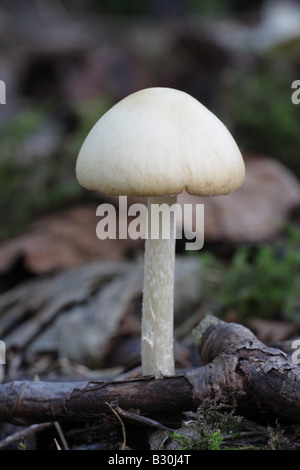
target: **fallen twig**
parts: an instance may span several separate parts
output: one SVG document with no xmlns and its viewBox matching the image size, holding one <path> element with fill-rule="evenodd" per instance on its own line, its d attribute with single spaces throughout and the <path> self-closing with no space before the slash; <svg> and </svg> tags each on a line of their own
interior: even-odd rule
<svg viewBox="0 0 300 470">
<path fill-rule="evenodd" d="M 46 423 L 34 424 L 20 430 L 11 435 L 8 436 L 0 441 L 0 449 L 6 448 L 11 445 L 21 440 L 39 432 L 51 426 L 53 426 L 53 423 L 49 422 L 51 423 Z"/>
</svg>

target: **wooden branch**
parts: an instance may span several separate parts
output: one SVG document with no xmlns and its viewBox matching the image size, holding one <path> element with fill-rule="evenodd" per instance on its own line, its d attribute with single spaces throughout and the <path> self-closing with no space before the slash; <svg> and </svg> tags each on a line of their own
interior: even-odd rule
<svg viewBox="0 0 300 470">
<path fill-rule="evenodd" d="M 10 382 L 0 387 L 0 419 L 18 424 L 26 424 L 47 421 L 63 421 L 67 420 L 84 421 L 93 420 L 111 412 L 107 403 L 116 401 L 121 409 L 138 409 L 145 414 L 170 412 L 190 409 L 193 405 L 192 387 L 187 378 L 182 376 L 165 379 L 141 378 L 123 382 L 53 382 L 42 382 L 20 381 Z"/>
<path fill-rule="evenodd" d="M 250 330 L 238 324 L 226 323 L 208 315 L 193 332 L 203 366 L 180 375 L 156 380 L 151 377 L 143 377 L 127 381 L 101 382 L 96 381 L 86 382 L 47 382 L 15 381 L 0 385 L 0 421 L 25 424 L 54 421 L 83 421 L 94 420 L 112 412 L 107 404 L 115 401 L 122 410 L 139 410 L 139 414 L 156 416 L 191 410 L 195 410 L 200 403 L 207 398 L 229 403 L 234 400 L 239 408 L 249 411 L 274 414 L 300 422 L 300 368 L 292 363 L 282 351 L 267 347 L 259 341 Z"/>
<path fill-rule="evenodd" d="M 256 410 L 265 414 L 272 413 L 296 421 L 300 422 L 300 367 L 292 362 L 283 351 L 266 346 L 256 338 L 254 334 L 247 328 L 239 324 L 222 322 L 214 317 L 207 316 L 194 331 L 194 337 L 203 364 L 214 369 L 218 367 L 224 368 L 223 373 L 215 376 L 215 382 L 211 382 L 211 387 L 207 386 L 205 390 L 214 390 L 211 395 L 220 398 L 223 394 L 224 398 L 235 395 L 239 406 L 245 409 Z M 232 381 L 227 390 L 220 380 L 222 377 Z M 232 389 L 236 386 L 236 394 Z M 216 390 L 219 386 L 221 390 Z"/>
</svg>

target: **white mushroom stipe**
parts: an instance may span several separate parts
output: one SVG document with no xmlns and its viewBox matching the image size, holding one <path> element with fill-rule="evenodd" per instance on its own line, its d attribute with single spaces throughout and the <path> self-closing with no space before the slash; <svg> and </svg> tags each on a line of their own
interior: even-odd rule
<svg viewBox="0 0 300 470">
<path fill-rule="evenodd" d="M 176 196 L 163 198 L 155 197 L 148 197 L 148 237 L 145 243 L 144 278 L 143 304 L 142 323 L 142 370 L 144 375 L 153 375 L 156 377 L 174 375 L 175 371 L 174 363 L 173 344 L 173 318 L 174 314 L 173 305 L 175 257 L 175 212 L 170 211 L 169 238 L 163 239 L 161 238 L 162 227 L 156 217 L 151 219 L 151 204 L 167 204 L 169 207 L 176 203 Z M 157 239 L 151 239 L 151 232 L 156 234 L 158 230 L 160 237 Z M 158 223 L 158 227 L 153 226 Z"/>
</svg>

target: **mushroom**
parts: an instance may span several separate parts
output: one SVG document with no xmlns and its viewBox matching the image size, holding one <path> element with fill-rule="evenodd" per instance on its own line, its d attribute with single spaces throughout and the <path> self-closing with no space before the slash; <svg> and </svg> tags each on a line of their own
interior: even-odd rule
<svg viewBox="0 0 300 470">
<path fill-rule="evenodd" d="M 231 134 L 218 118 L 194 98 L 184 92 L 169 88 L 155 87 L 138 91 L 128 96 L 116 104 L 102 116 L 89 133 L 80 150 L 76 166 L 76 173 L 79 183 L 87 189 L 101 191 L 110 195 L 127 196 L 146 196 L 148 211 L 148 235 L 145 242 L 144 277 L 141 342 L 142 356 L 142 374 L 158 377 L 174 375 L 173 332 L 173 312 L 175 249 L 175 211 L 167 210 L 162 211 L 162 216 L 167 218 L 170 225 L 169 237 L 162 236 L 162 228 L 154 225 L 158 219 L 151 216 L 153 205 L 164 204 L 167 209 L 176 203 L 177 195 L 184 190 L 193 195 L 207 196 L 227 194 L 242 186 L 245 175 L 245 166 L 240 152 Z"/>
</svg>

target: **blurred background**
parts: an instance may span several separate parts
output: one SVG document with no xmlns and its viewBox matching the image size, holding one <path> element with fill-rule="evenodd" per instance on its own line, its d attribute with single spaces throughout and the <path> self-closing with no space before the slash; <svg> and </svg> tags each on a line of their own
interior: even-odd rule
<svg viewBox="0 0 300 470">
<path fill-rule="evenodd" d="M 6 104 L 0 104 L 0 336 L 13 351 L 33 345 L 38 334 L 36 329 L 20 344 L 20 335 L 42 311 L 47 302 L 60 299 L 58 291 L 45 300 L 42 288 L 34 288 L 36 281 L 52 279 L 58 274 L 94 261 L 113 262 L 132 262 L 143 254 L 143 243 L 129 241 L 99 241 L 96 237 L 96 208 L 106 196 L 89 192 L 79 186 L 74 171 L 78 151 L 90 128 L 108 108 L 127 95 L 139 89 L 154 86 L 174 87 L 191 94 L 217 115 L 228 127 L 241 149 L 245 159 L 247 174 L 244 186 L 233 195 L 201 201 L 205 203 L 205 246 L 201 253 L 186 254 L 180 241 L 177 246 L 178 256 L 197 263 L 202 270 L 195 287 L 192 280 L 182 290 L 193 297 L 193 321 L 185 324 L 178 337 L 184 337 L 184 332 L 208 310 L 230 320 L 246 322 L 266 341 L 273 344 L 298 333 L 300 314 L 299 295 L 300 277 L 299 238 L 300 194 L 300 105 L 292 103 L 292 83 L 300 77 L 300 2 L 268 0 L 73 0 L 2 0 L 0 6 L 0 79 L 6 83 Z M 196 203 L 200 200 L 182 194 L 181 202 Z M 31 301 L 44 297 L 42 302 L 29 305 L 30 291 L 35 293 Z M 138 329 L 133 321 L 122 337 Z M 90 368 L 89 360 L 79 358 L 76 352 L 73 357 Z M 48 350 L 55 358 L 60 357 L 52 343 Z M 108 364 L 102 360 L 91 365 L 104 367 Z M 41 344 L 35 344 L 35 352 L 41 354 Z M 52 320 L 43 323 L 43 333 Z M 29 286 L 20 293 L 23 285 Z"/>
</svg>

